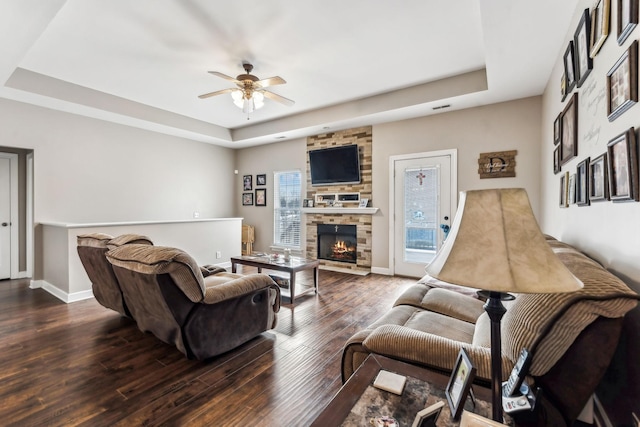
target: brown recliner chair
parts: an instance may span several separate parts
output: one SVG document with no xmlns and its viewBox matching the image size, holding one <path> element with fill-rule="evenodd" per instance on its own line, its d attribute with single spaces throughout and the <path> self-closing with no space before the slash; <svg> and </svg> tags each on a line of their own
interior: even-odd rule
<svg viewBox="0 0 640 427">
<path fill-rule="evenodd" d="M 205 277 L 193 258 L 183 251 L 177 248 L 131 244 L 112 249 L 106 255 L 122 288 L 126 303 L 141 330 L 152 333 L 162 341 L 174 345 L 189 358 L 201 360 L 229 351 L 265 331 L 274 327 L 280 306 L 280 290 L 269 276 L 261 274 L 243 276 L 231 273 L 221 272 Z"/>
<path fill-rule="evenodd" d="M 111 264 L 107 260 L 105 254 L 110 249 L 131 243 L 153 245 L 148 237 L 135 234 L 125 234 L 115 238 L 107 234 L 102 233 L 83 234 L 77 237 L 77 250 L 81 261 L 92 284 L 93 295 L 100 304 L 127 317 L 132 317 L 124 301 L 122 291 L 113 271 Z"/>
</svg>

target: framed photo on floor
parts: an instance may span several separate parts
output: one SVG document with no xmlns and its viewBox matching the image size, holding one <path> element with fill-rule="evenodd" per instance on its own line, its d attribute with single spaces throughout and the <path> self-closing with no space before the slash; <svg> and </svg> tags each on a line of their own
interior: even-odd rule
<svg viewBox="0 0 640 427">
<path fill-rule="evenodd" d="M 607 154 L 606 152 L 591 160 L 589 166 L 589 199 L 591 202 L 596 201 L 605 201 L 609 199 L 608 184 L 607 159 Z"/>
<path fill-rule="evenodd" d="M 243 193 L 242 196 L 242 205 L 245 206 L 252 206 L 253 204 L 253 193 Z"/>
<path fill-rule="evenodd" d="M 636 40 L 618 60 L 607 74 L 607 112 L 609 121 L 613 121 L 623 113 L 638 102 L 638 41 Z"/>
<path fill-rule="evenodd" d="M 445 394 L 451 411 L 452 418 L 457 419 L 459 418 L 470 390 L 474 378 L 476 373 L 476 368 L 471 362 L 465 350 L 461 348 L 456 361 L 454 368 L 447 386 L 445 390 Z"/>
<path fill-rule="evenodd" d="M 615 202 L 624 201 L 638 201 L 638 160 L 636 147 L 635 128 L 630 129 L 611 140 L 607 146 L 610 195 L 610 199 Z"/>
<path fill-rule="evenodd" d="M 266 206 L 266 189 L 256 189 L 255 192 L 255 205 L 258 206 Z"/>
<path fill-rule="evenodd" d="M 589 185 L 588 175 L 590 158 L 588 156 L 586 159 L 577 164 L 576 179 L 576 204 L 579 206 L 589 206 Z"/>
</svg>

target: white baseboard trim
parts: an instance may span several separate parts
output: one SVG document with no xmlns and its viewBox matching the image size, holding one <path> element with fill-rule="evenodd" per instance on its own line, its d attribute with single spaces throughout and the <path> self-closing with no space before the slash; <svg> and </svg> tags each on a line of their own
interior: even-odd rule
<svg viewBox="0 0 640 427">
<path fill-rule="evenodd" d="M 394 275 L 390 272 L 392 271 L 388 268 L 375 267 L 371 267 L 371 273 L 376 274 L 391 276 Z"/>
<path fill-rule="evenodd" d="M 231 262 L 229 261 L 225 261 L 227 262 L 219 263 L 218 263 L 214 265 L 222 268 L 229 269 L 231 268 Z"/>
<path fill-rule="evenodd" d="M 89 290 L 78 292 L 72 293 L 70 294 L 61 290 L 60 289 L 44 280 L 32 280 L 30 284 L 30 289 L 36 289 L 40 288 L 46 291 L 62 301 L 66 303 L 70 303 L 92 298 L 94 297 L 92 291 L 93 290 Z"/>
</svg>

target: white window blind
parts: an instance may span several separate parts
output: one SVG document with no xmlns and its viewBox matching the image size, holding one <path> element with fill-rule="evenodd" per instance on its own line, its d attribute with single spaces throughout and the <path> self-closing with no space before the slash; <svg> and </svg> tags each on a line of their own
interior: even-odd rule
<svg viewBox="0 0 640 427">
<path fill-rule="evenodd" d="M 274 245 L 298 249 L 300 248 L 301 197 L 301 171 L 274 172 Z"/>
</svg>

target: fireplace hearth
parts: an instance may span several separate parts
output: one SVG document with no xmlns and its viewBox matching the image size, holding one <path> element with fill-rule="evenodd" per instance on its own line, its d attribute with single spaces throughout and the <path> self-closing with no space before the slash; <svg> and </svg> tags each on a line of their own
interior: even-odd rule
<svg viewBox="0 0 640 427">
<path fill-rule="evenodd" d="M 357 229 L 355 225 L 317 224 L 318 259 L 321 259 L 355 264 L 357 262 Z"/>
</svg>

